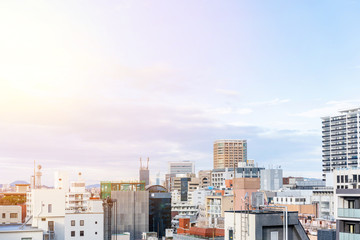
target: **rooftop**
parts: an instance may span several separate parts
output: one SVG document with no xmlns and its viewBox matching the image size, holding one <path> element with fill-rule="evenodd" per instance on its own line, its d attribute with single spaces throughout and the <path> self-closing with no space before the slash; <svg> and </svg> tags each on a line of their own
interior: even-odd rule
<svg viewBox="0 0 360 240">
<path fill-rule="evenodd" d="M 24 225 L 22 228 L 22 225 L 18 224 L 1 224 L 0 227 L 0 232 L 15 232 L 24 231 L 24 232 L 28 231 L 32 231 L 36 232 L 38 231 L 42 232 L 43 230 L 36 228 L 34 228 L 30 225 Z"/>
<path fill-rule="evenodd" d="M 284 211 L 280 210 L 252 210 L 248 211 L 240 210 L 236 210 L 235 213 L 245 213 L 257 215 L 268 214 L 283 214 Z M 294 213 L 298 214 L 298 212 L 296 211 L 288 211 L 288 213 Z M 234 213 L 235 212 L 234 211 L 224 211 L 227 213 Z"/>
</svg>

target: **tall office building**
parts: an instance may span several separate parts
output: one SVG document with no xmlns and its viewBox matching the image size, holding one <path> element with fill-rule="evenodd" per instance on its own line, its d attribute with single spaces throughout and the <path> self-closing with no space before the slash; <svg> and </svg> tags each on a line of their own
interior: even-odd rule
<svg viewBox="0 0 360 240">
<path fill-rule="evenodd" d="M 178 162 L 169 162 L 169 169 L 168 173 L 171 174 L 180 174 L 195 173 L 195 166 L 194 162 L 188 161 L 182 161 Z"/>
<path fill-rule="evenodd" d="M 168 174 L 165 175 L 165 187 L 170 191 L 172 191 L 173 180 L 172 179 L 177 176 L 183 176 L 181 177 L 188 176 L 195 176 L 195 166 L 194 162 L 190 161 L 181 161 L 177 162 L 169 162 L 168 165 Z"/>
<path fill-rule="evenodd" d="M 150 184 L 149 175 L 149 158 L 147 159 L 147 163 L 146 167 L 142 165 L 142 162 L 140 157 L 140 161 L 139 178 L 140 182 L 145 182 L 145 186 L 146 186 Z"/>
<path fill-rule="evenodd" d="M 246 162 L 247 160 L 247 141 L 245 140 L 218 140 L 214 142 L 214 149 L 213 147 L 214 153 L 214 160 L 213 165 L 214 163 L 214 169 L 219 169 L 233 167 L 234 165 L 237 167 L 239 162 Z"/>
<path fill-rule="evenodd" d="M 158 232 L 158 238 L 162 238 L 165 234 L 166 230 L 167 229 L 171 228 L 171 193 L 167 192 L 167 189 L 162 186 L 156 185 L 151 185 L 153 186 L 148 186 L 146 190 L 149 192 L 149 232 Z"/>
<path fill-rule="evenodd" d="M 334 169 L 348 167 L 346 168 L 358 167 L 360 166 L 359 157 L 359 149 L 360 145 L 359 141 L 360 131 L 360 108 L 357 108 L 341 111 L 339 115 L 333 116 L 322 117 L 322 151 L 323 173 L 323 177 L 325 177 L 326 173 L 332 172 Z"/>
</svg>

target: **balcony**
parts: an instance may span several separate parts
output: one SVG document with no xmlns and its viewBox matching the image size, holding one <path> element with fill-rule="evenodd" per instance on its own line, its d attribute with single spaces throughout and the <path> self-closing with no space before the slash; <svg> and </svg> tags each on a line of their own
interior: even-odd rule
<svg viewBox="0 0 360 240">
<path fill-rule="evenodd" d="M 360 240 L 360 234 L 348 233 L 340 232 L 339 235 L 339 240 Z"/>
<path fill-rule="evenodd" d="M 360 218 L 360 209 L 338 208 L 338 217 L 349 218 Z"/>
</svg>

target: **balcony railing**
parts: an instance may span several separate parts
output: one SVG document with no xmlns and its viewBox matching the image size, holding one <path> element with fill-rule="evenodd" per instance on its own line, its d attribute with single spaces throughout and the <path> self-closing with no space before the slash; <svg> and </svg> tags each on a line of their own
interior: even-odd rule
<svg viewBox="0 0 360 240">
<path fill-rule="evenodd" d="M 339 240 L 360 240 L 360 234 L 348 233 L 340 232 L 339 235 Z"/>
<path fill-rule="evenodd" d="M 356 209 L 342 208 L 338 208 L 338 215 L 339 217 L 352 218 L 360 218 L 360 209 Z"/>
</svg>

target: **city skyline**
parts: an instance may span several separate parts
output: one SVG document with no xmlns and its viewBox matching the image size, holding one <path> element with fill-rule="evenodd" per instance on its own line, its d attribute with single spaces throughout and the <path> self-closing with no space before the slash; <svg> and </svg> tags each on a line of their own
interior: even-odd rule
<svg viewBox="0 0 360 240">
<path fill-rule="evenodd" d="M 279 165 L 284 169 L 284 176 L 322 177 L 321 117 L 334 114 L 341 110 L 360 106 L 357 88 L 360 74 L 360 33 L 358 29 L 360 3 L 353 1 L 320 1 L 316 2 L 260 1 L 252 2 L 238 1 L 110 1 L 103 3 L 93 1 L 52 3 L 45 1 L 34 2 L 4 1 L 0 3 L 0 28 L 4 37 L 0 38 L 0 148 L 1 184 L 19 180 L 29 181 L 35 159 L 43 167 L 44 183 L 50 185 L 53 181 L 53 170 L 67 170 L 73 174 L 83 172 L 84 179 L 90 184 L 106 180 L 116 180 L 138 178 L 139 157 L 150 157 L 150 173 L 153 180 L 158 172 L 166 174 L 168 161 L 190 160 L 195 162 L 196 171 L 213 169 L 213 141 L 220 139 L 247 139 L 249 159 L 254 159 L 260 166 Z"/>
</svg>

